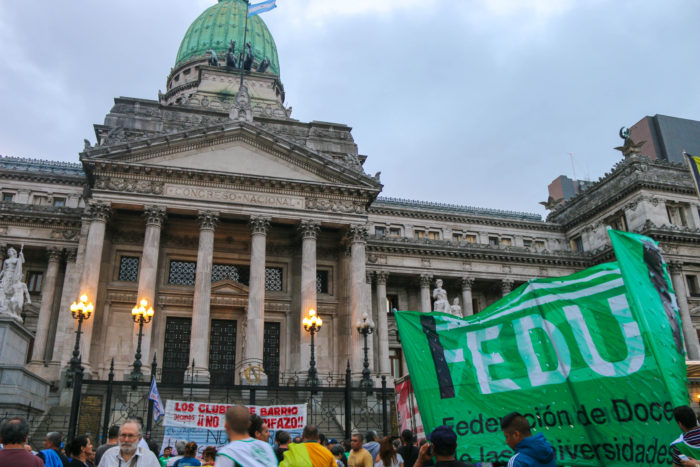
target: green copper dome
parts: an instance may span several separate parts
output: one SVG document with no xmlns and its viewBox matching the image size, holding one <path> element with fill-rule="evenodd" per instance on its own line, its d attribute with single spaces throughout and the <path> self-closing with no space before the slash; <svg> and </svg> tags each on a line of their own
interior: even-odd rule
<svg viewBox="0 0 700 467">
<path fill-rule="evenodd" d="M 175 66 L 190 59 L 206 55 L 207 50 L 211 49 L 215 51 L 219 57 L 220 63 L 225 63 L 224 55 L 233 39 L 236 43 L 236 56 L 238 57 L 243 46 L 244 33 L 247 11 L 247 4 L 245 0 L 219 0 L 217 4 L 210 7 L 201 14 L 189 27 L 179 47 Z M 270 60 L 268 71 L 276 75 L 280 74 L 278 57 L 275 42 L 267 27 L 258 14 L 248 18 L 248 29 L 246 41 L 252 45 L 255 63 L 259 63 L 264 57 Z"/>
</svg>

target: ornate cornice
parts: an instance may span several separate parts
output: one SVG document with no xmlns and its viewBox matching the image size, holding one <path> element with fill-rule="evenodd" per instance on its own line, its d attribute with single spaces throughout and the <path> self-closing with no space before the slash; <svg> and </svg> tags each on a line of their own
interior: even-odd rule
<svg viewBox="0 0 700 467">
<path fill-rule="evenodd" d="M 198 221 L 200 226 L 200 230 L 214 230 L 219 222 L 219 213 L 210 211 L 198 211 Z"/>
<path fill-rule="evenodd" d="M 668 268 L 670 273 L 675 275 L 680 274 L 682 273 L 683 263 L 680 261 L 675 260 L 667 263 L 668 264 Z"/>
<path fill-rule="evenodd" d="M 306 197 L 306 208 L 312 210 L 324 212 L 340 213 L 345 214 L 365 214 L 367 211 L 367 201 L 357 201 L 342 199 L 323 198 L 313 197 Z"/>
<path fill-rule="evenodd" d="M 152 180 L 134 179 L 126 177 L 105 177 L 99 176 L 95 182 L 95 188 L 102 190 L 114 191 L 130 193 L 149 194 L 162 195 L 165 182 Z"/>
<path fill-rule="evenodd" d="M 300 233 L 303 239 L 316 239 L 320 230 L 320 222 L 313 220 L 302 220 L 298 227 Z"/>
<path fill-rule="evenodd" d="M 81 216 L 84 210 L 80 208 L 74 208 L 32 205 L 8 202 L 0 202 L 0 222 L 17 225 L 52 227 L 79 228 L 81 224 Z"/>
<path fill-rule="evenodd" d="M 144 216 L 146 219 L 146 225 L 151 225 L 161 227 L 166 218 L 166 208 L 164 207 L 153 205 L 148 205 L 144 207 Z"/>
<path fill-rule="evenodd" d="M 250 219 L 249 224 L 251 232 L 251 235 L 266 235 L 270 225 L 270 218 L 262 216 L 252 216 Z"/>
</svg>

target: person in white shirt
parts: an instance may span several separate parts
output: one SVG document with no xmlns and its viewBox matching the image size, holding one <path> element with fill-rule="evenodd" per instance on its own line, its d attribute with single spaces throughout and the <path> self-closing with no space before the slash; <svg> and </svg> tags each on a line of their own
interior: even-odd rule
<svg viewBox="0 0 700 467">
<path fill-rule="evenodd" d="M 119 436 L 119 445 L 109 449 L 103 455 L 98 467 L 160 467 L 160 463 L 156 457 L 150 450 L 139 447 L 139 443 L 142 438 L 142 429 L 138 420 L 133 419 L 129 419 L 120 427 Z"/>
<path fill-rule="evenodd" d="M 278 463 L 277 458 L 271 446 L 267 443 L 250 437 L 248 433 L 250 414 L 247 408 L 243 406 L 234 406 L 227 409 L 225 427 L 230 443 L 219 450 L 216 460 L 215 467 L 277 467 Z"/>
</svg>

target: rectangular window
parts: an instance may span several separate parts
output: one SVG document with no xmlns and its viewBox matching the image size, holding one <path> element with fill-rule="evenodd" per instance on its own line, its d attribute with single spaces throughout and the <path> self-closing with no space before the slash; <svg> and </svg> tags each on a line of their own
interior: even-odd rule
<svg viewBox="0 0 700 467">
<path fill-rule="evenodd" d="M 627 231 L 627 226 L 626 219 L 624 214 L 618 214 L 607 219 L 606 219 L 605 223 L 615 230 L 623 231 Z"/>
<path fill-rule="evenodd" d="M 526 248 L 531 248 L 533 244 L 533 241 L 530 239 L 524 239 L 523 242 L 523 246 Z"/>
<path fill-rule="evenodd" d="M 453 233 L 452 236 L 452 240 L 458 242 L 462 241 L 462 234 L 458 233 Z"/>
<path fill-rule="evenodd" d="M 2 200 L 5 202 L 12 202 L 15 194 L 7 192 L 3 192 L 2 195 Z"/>
<path fill-rule="evenodd" d="M 428 234 L 428 238 L 431 240 L 439 240 L 440 238 L 440 233 L 435 231 L 429 231 Z"/>
<path fill-rule="evenodd" d="M 542 251 L 546 248 L 545 243 L 546 242 L 542 240 L 538 240 L 536 241 L 535 242 L 535 250 L 538 251 Z M 583 246 L 581 243 L 581 248 L 583 248 Z"/>
<path fill-rule="evenodd" d="M 269 386 L 276 387 L 279 385 L 280 360 L 280 351 L 281 343 L 280 339 L 281 333 L 281 327 L 279 322 L 264 322 L 263 339 L 263 369 L 267 377 Z"/>
<path fill-rule="evenodd" d="M 579 252 L 583 252 L 584 250 L 582 238 L 581 236 L 578 236 L 570 240 L 570 244 L 572 251 Z"/>
<path fill-rule="evenodd" d="M 324 294 L 329 294 L 329 270 L 317 270 L 316 275 L 316 287 L 317 293 Z"/>
<path fill-rule="evenodd" d="M 399 228 L 390 228 L 389 231 L 389 236 L 393 237 L 397 237 L 401 236 L 401 229 Z"/>
<path fill-rule="evenodd" d="M 229 280 L 243 284 L 248 286 L 249 282 L 250 267 L 246 265 L 224 264 L 212 264 L 212 274 L 211 281 L 212 283 L 222 281 Z"/>
<path fill-rule="evenodd" d="M 163 353 L 163 361 L 161 382 L 167 384 L 182 384 L 184 380 L 184 375 L 186 370 L 190 365 L 189 352 L 191 336 L 191 318 L 185 318 L 167 317 L 165 327 Z"/>
<path fill-rule="evenodd" d="M 494 247 L 499 246 L 500 242 L 499 238 L 494 236 L 490 236 L 488 237 L 489 241 L 489 245 Z"/>
<path fill-rule="evenodd" d="M 395 379 L 399 378 L 403 376 L 402 355 L 401 348 L 391 348 L 389 353 L 391 372 L 391 376 Z"/>
<path fill-rule="evenodd" d="M 235 320 L 224 320 L 212 319 L 210 328 L 209 359 L 210 383 L 216 385 L 234 385 L 237 321 Z"/>
<path fill-rule="evenodd" d="M 509 238 L 502 238 L 501 241 L 501 245 L 506 246 L 511 246 L 512 242 L 513 241 Z"/>
<path fill-rule="evenodd" d="M 414 230 L 414 238 L 418 239 L 422 239 L 425 238 L 425 231 L 423 230 Z"/>
<path fill-rule="evenodd" d="M 399 311 L 399 304 L 398 295 L 392 294 L 388 294 L 387 297 L 388 304 L 387 305 L 387 309 L 390 314 L 391 314 L 395 311 Z"/>
<path fill-rule="evenodd" d="M 265 267 L 265 291 L 283 291 L 283 274 L 282 268 L 278 267 Z"/>
<path fill-rule="evenodd" d="M 375 226 L 374 231 L 375 231 L 375 235 L 382 236 L 386 235 L 386 231 L 385 227 L 381 227 Z"/>
<path fill-rule="evenodd" d="M 138 278 L 139 261 L 139 257 L 125 256 L 120 257 L 120 263 L 118 277 L 118 281 L 133 282 L 137 282 Z"/>
<path fill-rule="evenodd" d="M 479 302 L 477 298 L 473 298 L 472 301 L 473 313 L 476 314 L 480 311 L 479 304 Z"/>
<path fill-rule="evenodd" d="M 697 275 L 686 275 L 686 279 L 688 290 L 688 294 L 692 297 L 700 297 L 700 288 L 698 285 L 698 279 Z"/>
<path fill-rule="evenodd" d="M 192 261 L 183 261 L 171 260 L 169 266 L 168 284 L 175 285 L 194 285 L 196 274 L 196 262 Z"/>
<path fill-rule="evenodd" d="M 688 226 L 686 213 L 685 210 L 685 206 L 678 204 L 671 204 L 667 203 L 666 207 L 669 221 L 672 225 L 679 226 Z"/>
<path fill-rule="evenodd" d="M 41 288 L 43 279 L 43 272 L 37 271 L 27 271 L 27 278 L 26 282 L 27 288 L 30 293 L 37 293 L 41 292 Z"/>
<path fill-rule="evenodd" d="M 477 241 L 477 236 L 473 234 L 465 234 L 464 239 L 467 243 L 476 243 Z"/>
<path fill-rule="evenodd" d="M 32 203 L 35 205 L 44 205 L 48 204 L 48 199 L 46 196 L 36 195 L 34 195 Z"/>
<path fill-rule="evenodd" d="M 53 200 L 53 206 L 56 207 L 65 207 L 66 203 L 66 198 L 60 197 L 54 197 Z"/>
</svg>

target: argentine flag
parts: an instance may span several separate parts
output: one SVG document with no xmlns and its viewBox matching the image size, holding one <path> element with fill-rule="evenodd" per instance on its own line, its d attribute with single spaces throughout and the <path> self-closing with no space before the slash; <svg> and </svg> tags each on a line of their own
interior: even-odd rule
<svg viewBox="0 0 700 467">
<path fill-rule="evenodd" d="M 165 415 L 165 411 L 159 392 L 157 388 L 156 381 L 155 377 L 153 377 L 148 399 L 153 402 L 153 417 L 155 422 Z"/>
<path fill-rule="evenodd" d="M 253 5 L 249 5 L 248 12 L 247 16 L 249 17 L 263 13 L 271 10 L 276 8 L 276 0 L 267 0 Z"/>
</svg>

